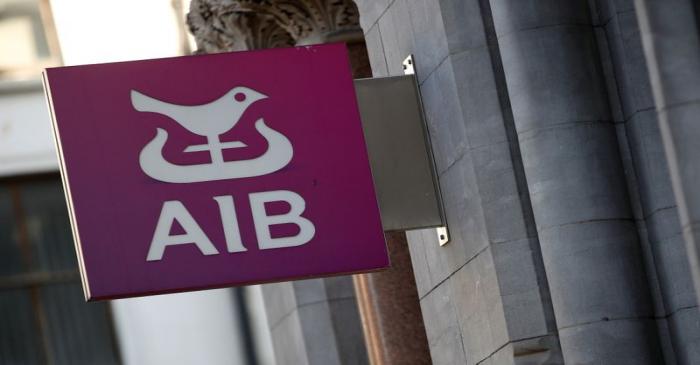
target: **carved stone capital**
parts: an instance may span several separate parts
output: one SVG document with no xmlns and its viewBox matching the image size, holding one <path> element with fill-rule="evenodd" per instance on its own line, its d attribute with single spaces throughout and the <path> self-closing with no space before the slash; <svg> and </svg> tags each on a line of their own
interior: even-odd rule
<svg viewBox="0 0 700 365">
<path fill-rule="evenodd" d="M 362 40 L 362 32 L 359 23 L 359 16 L 357 8 L 352 0 L 192 0 L 187 20 L 191 31 L 195 37 L 199 53 L 266 48 L 338 41 L 356 42 Z"/>
<path fill-rule="evenodd" d="M 295 42 L 287 31 L 280 27 L 272 16 L 261 12 L 252 11 L 247 4 L 251 1 L 201 0 L 193 0 L 187 17 L 187 21 L 191 31 L 195 38 L 199 53 L 213 53 L 217 52 L 293 46 Z"/>
<path fill-rule="evenodd" d="M 279 25 L 288 31 L 298 44 L 320 43 L 338 40 L 355 40 L 362 37 L 362 32 L 359 26 L 359 15 L 357 7 L 352 0 L 266 0 L 269 5 L 265 10 L 275 17 Z"/>
</svg>

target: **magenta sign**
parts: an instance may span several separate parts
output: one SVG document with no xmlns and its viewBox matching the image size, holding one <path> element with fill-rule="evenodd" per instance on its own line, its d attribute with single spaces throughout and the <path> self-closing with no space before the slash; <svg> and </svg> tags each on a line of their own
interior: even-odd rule
<svg viewBox="0 0 700 365">
<path fill-rule="evenodd" d="M 47 69 L 45 77 L 61 159 L 86 298 L 96 300 L 379 270 L 389 265 L 345 45 L 328 45 Z"/>
</svg>

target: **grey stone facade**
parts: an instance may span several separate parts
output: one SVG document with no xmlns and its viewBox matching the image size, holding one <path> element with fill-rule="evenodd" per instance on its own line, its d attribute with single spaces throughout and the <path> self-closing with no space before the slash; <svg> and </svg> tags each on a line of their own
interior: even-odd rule
<svg viewBox="0 0 700 365">
<path fill-rule="evenodd" d="M 357 325 L 360 321 L 355 299 L 355 294 L 352 281 L 345 277 L 314 279 L 263 285 L 262 289 L 271 333 L 274 343 L 275 356 L 278 364 L 359 364 L 367 364 L 367 355 L 362 338 L 362 328 Z"/>
<path fill-rule="evenodd" d="M 189 21 L 202 53 L 331 41 L 349 41 L 355 75 L 365 75 L 366 59 L 357 22 L 358 16 L 374 78 L 404 74 L 401 63 L 408 54 L 414 54 L 452 241 L 441 248 L 432 229 L 407 233 L 412 271 L 401 268 L 401 280 L 414 275 L 432 363 L 443 364 L 700 364 L 700 314 L 698 310 L 700 205 L 700 131 L 700 4 L 685 0 L 355 0 L 356 9 L 349 0 L 195 0 Z M 348 277 L 266 285 L 263 290 L 277 359 L 279 364 L 394 364 L 402 338 L 425 348 L 423 337 L 396 334 L 387 323 L 367 323 L 390 312 L 358 313 L 358 308 L 379 308 L 402 282 L 376 280 L 372 291 L 358 291 Z M 389 246 L 406 251 L 402 239 Z M 392 351 L 382 351 L 381 344 L 392 344 Z M 393 337 L 373 341 L 389 332 Z"/>
<path fill-rule="evenodd" d="M 445 200 L 453 242 L 441 248 L 429 230 L 409 233 L 409 244 L 433 363 L 438 364 L 664 364 L 700 364 L 700 314 L 672 184 L 677 178 L 688 206 L 683 222 L 688 238 L 694 239 L 694 187 L 690 185 L 698 165 L 698 140 L 687 120 L 698 118 L 693 102 L 668 113 L 663 103 L 690 101 L 698 91 L 698 35 L 693 8 L 674 18 L 674 7 L 691 6 L 690 1 L 631 1 L 411 0 L 357 1 L 374 77 L 401 74 L 400 62 L 409 52 L 414 54 Z M 678 178 L 669 173 L 664 144 L 675 146 Z M 658 122 L 667 114 L 671 138 L 662 139 Z M 673 32 L 686 33 L 672 51 Z M 650 18 L 642 31 L 636 22 L 639 16 Z M 638 6 L 654 7 L 639 15 Z M 677 18 L 686 23 L 666 27 Z M 644 43 L 645 30 L 652 33 Z"/>
</svg>

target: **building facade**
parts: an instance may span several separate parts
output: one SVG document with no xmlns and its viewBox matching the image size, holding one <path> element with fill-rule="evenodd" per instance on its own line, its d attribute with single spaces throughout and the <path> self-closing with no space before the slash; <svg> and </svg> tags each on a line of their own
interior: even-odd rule
<svg viewBox="0 0 700 365">
<path fill-rule="evenodd" d="M 387 237 L 393 255 L 404 251 L 411 265 L 397 265 L 382 276 L 372 274 L 354 279 L 354 294 L 348 278 L 267 285 L 263 290 L 271 328 L 276 357 L 297 364 L 351 364 L 367 362 L 351 324 L 359 313 L 363 320 L 367 356 L 372 363 L 497 364 L 700 364 L 700 315 L 698 311 L 696 238 L 700 195 L 693 183 L 700 172 L 697 115 L 700 69 L 697 4 L 688 0 L 592 0 L 588 1 L 434 0 L 283 1 L 279 0 L 193 0 L 188 21 L 202 53 L 338 41 L 348 41 L 354 68 L 362 68 L 363 41 L 373 77 L 401 75 L 403 58 L 413 53 L 444 198 L 452 242 L 441 248 L 432 230 L 408 231 L 406 245 L 398 233 Z M 395 330 L 400 319 L 386 302 L 395 298 L 407 312 L 405 322 L 421 318 L 426 336 L 417 335 L 423 328 Z M 389 354 L 402 345 L 413 354 L 408 361 Z M 413 277 L 417 295 L 398 295 L 393 287 L 411 287 Z"/>
<path fill-rule="evenodd" d="M 60 41 L 67 64 L 187 54 L 182 25 L 182 2 L 123 0 L 118 10 L 90 0 L 0 0 L 0 364 L 91 364 L 128 363 L 292 365 L 375 364 L 700 364 L 698 231 L 700 215 L 700 142 L 700 6 L 689 0 L 192 0 L 187 20 L 199 54 L 333 42 L 347 43 L 355 78 L 396 76 L 405 73 L 401 61 L 413 53 L 452 240 L 440 247 L 434 229 L 386 233 L 393 268 L 384 272 L 97 303 L 83 303 L 45 104 L 36 70 L 61 63 Z M 60 34 L 52 34 L 47 9 L 53 9 Z M 175 53 L 148 53 L 166 48 L 172 34 Z M 79 11 L 108 12 L 111 16 L 83 16 Z M 128 15 L 132 33 L 125 33 L 124 20 Z M 154 26 L 156 19 L 167 19 L 166 25 Z"/>
</svg>

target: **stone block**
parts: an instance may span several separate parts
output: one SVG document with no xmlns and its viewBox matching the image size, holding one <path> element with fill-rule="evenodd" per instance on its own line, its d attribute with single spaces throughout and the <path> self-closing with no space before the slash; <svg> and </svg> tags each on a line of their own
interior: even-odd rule
<svg viewBox="0 0 700 365">
<path fill-rule="evenodd" d="M 328 302 L 313 303 L 300 307 L 296 310 L 301 324 L 301 335 L 304 339 L 306 355 L 308 359 L 309 365 L 339 365 L 343 363 L 337 347 L 336 335 L 332 323 L 332 319 Z M 278 358 L 277 361 L 287 362 L 287 358 Z"/>
<path fill-rule="evenodd" d="M 494 263 L 498 277 L 499 286 L 501 295 L 504 296 L 535 290 L 539 290 L 538 275 L 532 262 L 532 257 L 534 254 L 530 246 L 536 242 L 530 239 L 523 239 L 504 243 L 493 244 L 491 247 Z"/>
<path fill-rule="evenodd" d="M 697 184 L 700 180 L 700 139 L 700 125 L 697 120 L 700 113 L 700 103 L 690 103 L 669 108 L 662 111 L 659 117 L 667 121 L 667 125 L 671 135 L 680 181 L 673 182 L 682 188 L 683 192 L 684 204 L 687 208 L 689 219 L 687 222 L 681 213 L 681 222 L 684 227 L 691 223 L 700 223 L 700 189 L 697 188 Z M 700 90 L 699 84 L 695 84 L 696 89 Z"/>
<path fill-rule="evenodd" d="M 591 19 L 588 6 L 588 2 L 579 0 L 562 2 L 558 0 L 491 0 L 490 2 L 496 31 L 499 37 L 509 33 L 536 28 L 545 28 L 558 27 L 568 25 L 591 25 Z"/>
<path fill-rule="evenodd" d="M 524 207 L 511 164 L 511 156 L 507 142 L 473 149 L 474 163 L 478 181 L 487 232 L 491 243 L 505 242 L 527 238 L 528 232 L 524 215 Z"/>
<path fill-rule="evenodd" d="M 669 328 L 676 342 L 674 348 L 676 351 L 676 356 L 679 364 L 696 364 L 700 363 L 700 312 L 697 306 L 682 308 L 669 317 Z"/>
<path fill-rule="evenodd" d="M 457 321 L 455 306 L 452 301 L 448 282 L 443 282 L 421 300 L 421 306 L 432 360 L 433 364 L 447 365 L 467 363 L 466 356 L 462 344 L 462 335 L 460 332 L 460 327 Z"/>
<path fill-rule="evenodd" d="M 558 327 L 561 329 L 586 323 L 624 318 L 649 317 L 653 315 L 646 278 L 643 274 L 644 270 L 635 224 L 630 220 L 600 220 L 559 226 L 540 231 L 540 241 Z"/>
<path fill-rule="evenodd" d="M 503 296 L 503 311 L 505 316 L 509 335 L 511 340 L 518 340 L 532 337 L 533 335 L 540 336 L 545 335 L 550 332 L 547 327 L 548 315 L 545 311 L 539 290 L 537 288 L 526 291 L 522 291 L 512 294 Z"/>
<path fill-rule="evenodd" d="M 499 38 L 502 59 L 506 77 L 508 81 L 508 90 L 518 132 L 522 133 L 536 129 L 548 128 L 567 123 L 579 122 L 610 121 L 611 117 L 608 100 L 600 94 L 606 87 L 600 65 L 597 46 L 592 27 L 562 25 L 557 27 L 540 28 L 515 33 Z"/>
<path fill-rule="evenodd" d="M 599 321 L 568 328 L 561 328 L 559 332 L 560 341 L 566 364 L 627 365 L 650 364 L 662 364 L 663 360 L 657 342 L 655 324 L 652 319 L 626 319 L 622 320 Z"/>
<path fill-rule="evenodd" d="M 460 53 L 469 49 L 477 48 L 486 46 L 486 37 L 479 4 L 479 0 L 440 0 L 439 2 L 442 13 L 449 53 L 454 54 Z"/>
<path fill-rule="evenodd" d="M 284 282 L 280 283 L 274 283 L 261 285 L 261 291 L 262 291 L 265 304 L 265 309 L 270 327 L 274 327 L 281 319 L 293 311 L 297 307 L 296 299 L 292 282 Z"/>
<path fill-rule="evenodd" d="M 366 32 L 379 20 L 380 16 L 384 13 L 391 2 L 391 0 L 354 0 L 354 1 L 358 8 L 360 16 L 360 24 L 364 31 Z"/>
<path fill-rule="evenodd" d="M 655 106 L 650 80 L 638 25 L 635 11 L 629 11 L 620 14 L 616 17 L 616 21 L 619 25 L 620 46 L 623 53 L 624 57 L 620 57 L 623 67 L 624 73 L 620 73 L 624 82 L 622 86 L 622 93 L 630 96 L 624 106 L 627 119 L 635 113 L 640 111 L 653 109 Z"/>
<path fill-rule="evenodd" d="M 636 15 L 634 11 L 615 15 L 604 25 L 605 41 L 610 54 L 610 61 L 614 66 L 614 72 L 606 77 L 616 84 L 611 88 L 607 89 L 616 93 L 617 99 L 612 104 L 617 104 L 618 100 L 623 112 L 623 118 L 618 120 L 627 120 L 640 111 L 654 109 L 654 101 L 647 68 L 646 61 L 636 20 Z"/>
<path fill-rule="evenodd" d="M 403 75 L 403 70 L 402 61 L 410 54 L 414 52 L 414 37 L 409 10 L 407 6 L 406 0 L 394 0 L 386 11 L 381 17 L 378 22 L 384 46 L 385 53 L 389 74 L 393 76 L 399 75 Z"/>
<path fill-rule="evenodd" d="M 429 128 L 430 136 L 435 154 L 438 172 L 443 172 L 465 153 L 469 147 L 459 101 L 457 94 L 457 89 L 451 64 L 450 62 L 445 62 L 434 72 L 425 81 L 421 86 L 422 99 L 425 113 Z"/>
<path fill-rule="evenodd" d="M 444 61 L 448 54 L 447 41 L 439 1 L 413 0 L 404 0 L 409 10 L 414 38 L 414 56 L 416 63 L 416 72 L 419 82 L 424 80 Z"/>
<path fill-rule="evenodd" d="M 456 314 L 461 330 L 465 351 L 467 355 L 468 363 L 477 363 L 488 357 L 492 353 L 508 342 L 509 338 L 499 289 L 497 276 L 490 250 L 486 249 L 454 274 L 449 281 L 454 306 L 459 309 Z"/>
<path fill-rule="evenodd" d="M 376 24 L 365 33 L 365 40 L 368 52 L 368 56 L 372 70 L 373 77 L 383 77 L 388 76 L 388 71 L 385 57 L 384 48 L 381 37 L 379 26 Z"/>
<path fill-rule="evenodd" d="M 479 252 L 483 251 L 489 245 L 477 183 L 470 155 L 468 153 L 454 165 L 441 177 L 441 183 L 448 225 L 451 236 L 451 242 L 441 248 L 437 243 L 434 231 L 424 236 L 427 263 L 434 283 L 441 282 Z"/>
<path fill-rule="evenodd" d="M 483 210 L 490 243 L 498 244 L 508 242 L 518 241 L 522 239 L 526 239 L 528 235 L 528 231 L 524 220 L 521 202 L 518 195 L 505 195 L 497 200 L 483 204 Z"/>
<path fill-rule="evenodd" d="M 318 278 L 316 279 L 312 279 L 292 281 L 291 283 L 293 287 L 296 300 L 296 305 L 299 307 L 309 304 L 323 301 L 327 299 L 325 290 L 324 279 Z"/>
<path fill-rule="evenodd" d="M 667 208 L 675 205 L 675 203 L 666 155 L 660 133 L 656 111 L 649 110 L 636 113 L 626 124 L 627 135 L 630 147 L 634 157 L 633 161 L 635 170 L 638 177 L 638 187 L 645 217 L 659 210 Z"/>
<path fill-rule="evenodd" d="M 311 364 L 308 360 L 305 345 L 305 340 L 301 328 L 298 313 L 295 311 L 282 320 L 275 326 L 271 328 L 271 335 L 274 345 L 275 356 L 278 362 L 283 363 L 306 365 Z"/>
<path fill-rule="evenodd" d="M 647 219 L 650 233 L 649 237 L 653 246 L 658 276 L 663 293 L 665 306 L 667 314 L 680 309 L 697 305 L 697 298 L 690 269 L 690 264 L 688 260 L 688 253 L 675 206 L 668 209 L 659 210 Z"/>
<path fill-rule="evenodd" d="M 473 148 L 507 141 L 500 100 L 494 77 L 494 73 L 488 48 L 484 46 L 456 54 L 450 57 L 455 81 L 463 118 L 469 138 L 469 145 Z"/>
<path fill-rule="evenodd" d="M 620 162 L 615 126 L 610 123 L 569 123 L 550 128 L 521 134 L 520 143 L 533 208 L 539 229 L 565 224 L 595 220 L 632 219 L 622 163 Z"/>
<path fill-rule="evenodd" d="M 500 201 L 503 196 L 510 196 L 519 194 L 517 183 L 515 179 L 512 160 L 511 156 L 510 147 L 507 142 L 502 142 L 473 148 L 471 151 L 478 180 L 481 198 L 484 204 Z"/>
<path fill-rule="evenodd" d="M 533 258 L 536 253 L 530 247 L 538 242 L 531 240 L 526 239 L 492 245 L 491 249 L 495 268 L 498 278 L 498 283 L 509 335 L 511 341 L 545 335 L 556 328 L 547 287 L 543 287 L 541 281 L 544 277 L 544 272 L 536 272 L 545 269 L 536 267 L 537 263 Z"/>
</svg>

